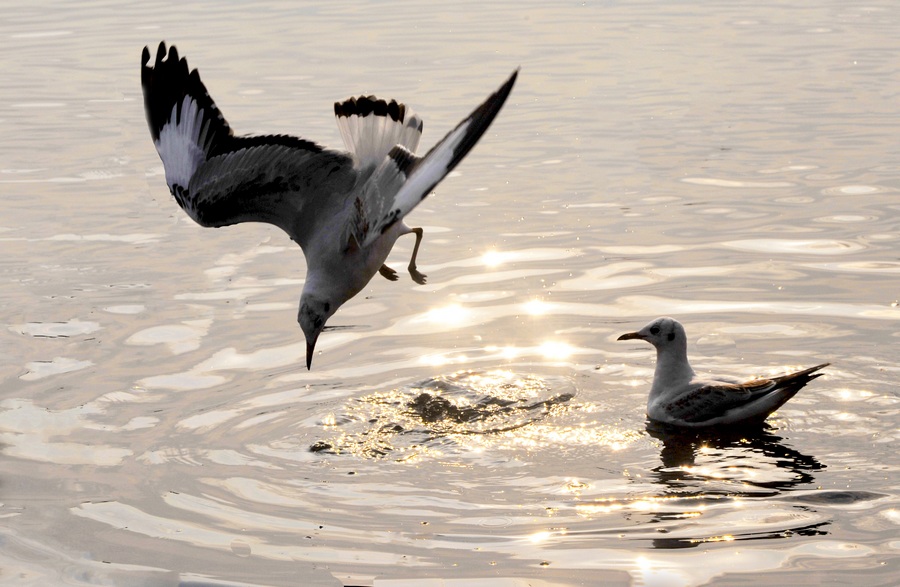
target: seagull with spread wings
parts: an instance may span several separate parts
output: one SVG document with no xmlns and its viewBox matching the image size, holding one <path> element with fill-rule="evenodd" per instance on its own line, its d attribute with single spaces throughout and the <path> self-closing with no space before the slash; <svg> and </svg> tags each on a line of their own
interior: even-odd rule
<svg viewBox="0 0 900 587">
<path fill-rule="evenodd" d="M 306 259 L 307 271 L 297 317 L 307 341 L 307 368 L 310 368 L 316 342 L 328 319 L 378 273 L 393 281 L 397 272 L 383 264 L 399 236 L 412 233 L 417 237 L 408 268 L 413 279 L 420 284 L 426 279 L 416 268 L 416 257 L 423 234 L 422 228 L 410 228 L 402 220 L 468 153 L 498 114 L 514 84 L 519 70 L 422 157 L 414 154 L 423 130 L 422 120 L 406 105 L 365 95 L 334 104 L 334 112 L 347 151 L 331 150 L 304 139 L 287 135 L 236 136 L 215 104 L 196 70 L 189 70 L 186 59 L 180 57 L 174 45 L 168 49 L 162 41 L 152 64 L 149 47 L 142 51 L 141 72 L 145 108 L 151 135 L 164 167 L 167 184 L 178 205 L 201 226 L 218 227 L 244 222 L 266 222 L 283 229 L 302 249 Z"/>
<path fill-rule="evenodd" d="M 725 425 L 747 425 L 761 422 L 790 399 L 810 381 L 822 375 L 816 372 L 829 365 L 829 362 L 778 377 L 754 379 L 744 382 L 698 377 L 690 366 L 687 356 L 687 338 L 683 326 L 673 318 L 663 317 L 651 322 L 638 331 L 621 335 L 617 340 L 645 340 L 657 349 L 657 361 L 646 412 L 651 420 L 670 425 L 695 428 Z"/>
</svg>

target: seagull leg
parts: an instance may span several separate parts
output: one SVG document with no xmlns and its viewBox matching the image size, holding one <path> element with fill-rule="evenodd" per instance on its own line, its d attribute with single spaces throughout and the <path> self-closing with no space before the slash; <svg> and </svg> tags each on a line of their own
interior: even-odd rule
<svg viewBox="0 0 900 587">
<path fill-rule="evenodd" d="M 389 267 L 384 263 L 379 269 L 379 273 L 384 277 L 390 281 L 397 281 L 398 279 L 397 272 L 393 269 Z"/>
<path fill-rule="evenodd" d="M 416 239 L 410 262 L 408 266 L 408 270 L 412 278 L 417 284 L 422 285 L 426 284 L 426 278 L 427 276 L 418 271 L 416 267 L 416 258 L 423 236 L 423 229 L 420 227 L 409 229 L 416 235 Z"/>
</svg>

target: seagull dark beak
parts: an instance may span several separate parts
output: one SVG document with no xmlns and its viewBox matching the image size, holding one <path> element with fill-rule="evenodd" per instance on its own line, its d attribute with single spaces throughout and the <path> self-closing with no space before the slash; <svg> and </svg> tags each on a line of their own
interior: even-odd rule
<svg viewBox="0 0 900 587">
<path fill-rule="evenodd" d="M 307 369 L 311 371 L 311 365 L 314 352 L 315 348 L 316 340 L 314 339 L 311 344 L 308 340 L 307 342 L 306 353 L 306 361 Z"/>
<path fill-rule="evenodd" d="M 636 339 L 643 340 L 643 336 L 638 332 L 632 332 L 623 334 L 617 338 L 617 341 L 629 340 Z"/>
</svg>

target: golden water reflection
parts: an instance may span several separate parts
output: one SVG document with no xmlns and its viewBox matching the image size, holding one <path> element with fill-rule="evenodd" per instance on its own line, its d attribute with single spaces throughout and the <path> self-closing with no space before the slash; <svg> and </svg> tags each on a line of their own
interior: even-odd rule
<svg viewBox="0 0 900 587">
<path fill-rule="evenodd" d="M 531 451 L 555 447 L 589 446 L 620 450 L 642 437 L 642 432 L 591 420 L 591 415 L 597 408 L 592 404 L 574 404 L 575 390 L 571 380 L 564 377 L 521 374 L 511 370 L 463 371 L 430 379 L 415 385 L 370 394 L 347 400 L 339 415 L 329 414 L 321 420 L 324 437 L 310 447 L 315 453 L 348 454 L 363 458 L 390 458 L 405 462 L 418 462 L 424 458 L 440 459 L 521 450 Z M 579 416 L 576 423 L 564 420 L 564 416 L 577 408 Z"/>
<path fill-rule="evenodd" d="M 478 357 L 479 361 L 496 361 L 507 362 L 531 357 L 551 363 L 563 362 L 576 356 L 586 356 L 595 355 L 597 351 L 587 348 L 577 347 L 565 342 L 557 340 L 547 340 L 533 346 L 520 346 L 508 345 L 502 346 L 488 345 L 480 349 L 473 348 L 466 352 L 457 351 L 440 353 L 429 353 L 421 355 L 418 360 L 419 363 L 435 367 L 457 364 L 464 365 L 471 363 L 474 355 Z"/>
</svg>

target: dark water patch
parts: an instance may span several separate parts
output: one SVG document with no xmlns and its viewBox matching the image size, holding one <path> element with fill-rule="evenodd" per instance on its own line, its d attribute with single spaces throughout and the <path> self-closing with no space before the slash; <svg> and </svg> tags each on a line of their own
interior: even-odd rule
<svg viewBox="0 0 900 587">
<path fill-rule="evenodd" d="M 795 495 L 789 495 L 782 498 L 781 501 L 801 503 L 810 505 L 827 506 L 850 506 L 891 497 L 889 495 L 870 491 L 852 490 L 822 490 Z"/>
<path fill-rule="evenodd" d="M 717 535 L 693 538 L 656 538 L 651 540 L 652 547 L 658 549 L 678 549 L 695 548 L 701 545 L 708 545 L 713 543 L 743 541 L 779 539 L 788 539 L 794 537 L 824 536 L 829 534 L 826 528 L 831 522 L 821 522 L 800 527 L 771 531 L 750 532 L 738 534 Z"/>
</svg>

